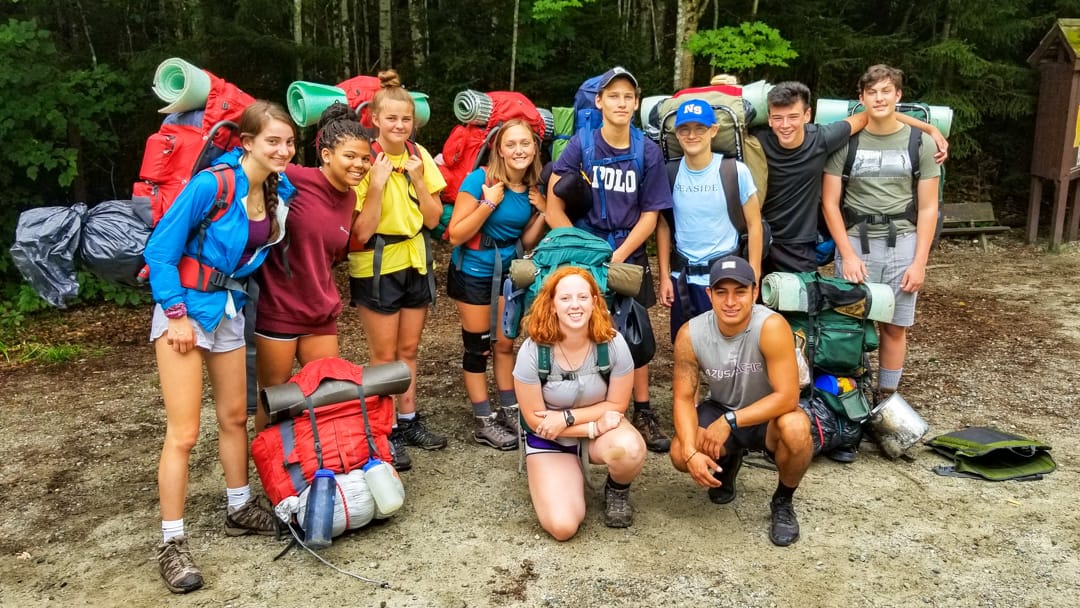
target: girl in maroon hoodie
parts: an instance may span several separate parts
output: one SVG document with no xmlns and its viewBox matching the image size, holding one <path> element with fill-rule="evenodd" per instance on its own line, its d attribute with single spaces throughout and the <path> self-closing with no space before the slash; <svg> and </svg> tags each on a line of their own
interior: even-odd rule
<svg viewBox="0 0 1080 608">
<path fill-rule="evenodd" d="M 356 201 L 355 187 L 371 167 L 370 142 L 353 111 L 343 104 L 335 103 L 324 112 L 320 120 L 316 137 L 319 166 L 314 168 L 290 164 L 285 173 L 297 189 L 287 220 L 288 246 L 273 248 L 262 268 L 255 332 L 258 383 L 262 388 L 287 382 L 292 373 L 294 359 L 302 365 L 319 358 L 339 356 L 339 348 L 336 321 L 343 306 L 331 267 L 346 249 Z M 256 415 L 256 430 L 262 429 L 267 423 L 266 413 L 260 407 Z"/>
</svg>

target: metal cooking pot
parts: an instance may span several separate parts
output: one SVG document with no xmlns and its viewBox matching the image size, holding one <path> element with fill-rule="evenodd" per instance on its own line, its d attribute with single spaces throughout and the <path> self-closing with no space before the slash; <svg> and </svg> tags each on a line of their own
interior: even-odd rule
<svg viewBox="0 0 1080 608">
<path fill-rule="evenodd" d="M 925 421 L 898 392 L 894 393 L 871 410 L 869 422 L 880 446 L 891 458 L 900 458 L 928 432 L 928 425 Z"/>
</svg>

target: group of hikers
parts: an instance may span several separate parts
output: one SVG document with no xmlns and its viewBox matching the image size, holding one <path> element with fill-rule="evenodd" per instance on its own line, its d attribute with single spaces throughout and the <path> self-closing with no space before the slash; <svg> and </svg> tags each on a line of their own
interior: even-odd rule
<svg viewBox="0 0 1080 608">
<path fill-rule="evenodd" d="M 489 161 L 462 182 L 446 232 L 453 251 L 445 279 L 447 294 L 456 302 L 462 329 L 464 386 L 475 417 L 474 440 L 502 451 L 524 446 L 529 490 L 540 525 L 558 541 L 572 538 L 585 517 L 583 459 L 606 467 L 603 522 L 610 527 L 630 527 L 634 513 L 628 489 L 644 466 L 646 451 L 663 452 L 719 505 L 733 501 L 744 450 L 764 450 L 777 464 L 780 479 L 771 501 L 771 542 L 788 546 L 800 537 L 792 497 L 812 457 L 809 419 L 798 406 L 800 388 L 794 338 L 785 318 L 756 302 L 764 273 L 816 271 L 820 215 L 836 245 L 836 274 L 851 281 L 888 283 L 897 297 L 893 322 L 883 325 L 877 391 L 896 391 L 903 369 L 906 330 L 912 323 L 936 221 L 938 169 L 948 146 L 938 129 L 896 113 L 903 73 L 877 64 L 858 81 L 865 111 L 828 126 L 811 124 L 810 91 L 799 82 L 780 83 L 768 95 L 768 127 L 756 133 L 768 158 L 768 195 L 760 201 L 750 171 L 739 161 L 734 164 L 747 237 L 744 249 L 725 202 L 724 158 L 709 145 L 719 126 L 713 107 L 697 98 L 679 104 L 673 127 L 684 154 L 671 181 L 661 147 L 646 138 L 643 164 L 629 152 L 641 91 L 632 73 L 618 66 L 603 74 L 595 103 L 604 118 L 587 151 L 576 134 L 555 162 L 545 188 L 541 184 L 541 141 L 525 121 L 505 122 L 492 140 Z M 416 355 L 435 288 L 427 231 L 439 223 L 445 181 L 428 150 L 412 141 L 416 108 L 394 70 L 379 73 L 382 87 L 370 103 L 373 138 L 344 103 L 330 106 L 317 125 L 317 168 L 293 165 L 297 129 L 279 105 L 259 100 L 243 111 L 240 145 L 191 180 L 153 232 L 145 251 L 155 305 L 150 338 L 156 351 L 167 422 L 158 475 L 163 541 L 157 552 L 160 573 L 170 591 L 182 593 L 201 588 L 204 578 L 190 555 L 183 521 L 190 453 L 198 438 L 204 364 L 213 390 L 228 505 L 224 521 L 227 535 L 273 534 L 280 528 L 274 515 L 257 501 L 249 486 L 243 282 L 254 275 L 260 285 L 255 328 L 258 383 L 265 388 L 288 381 L 295 365 L 339 355 L 337 320 L 344 308 L 331 267 L 348 251 L 350 304 L 359 311 L 371 364 L 405 361 L 413 382 L 396 400 L 397 416 L 390 440 L 394 468 L 410 469 L 409 448 L 442 449 L 448 443 L 416 410 Z M 585 269 L 567 265 L 549 274 L 521 324 L 527 337 L 517 350 L 496 321 L 505 299 L 492 300 L 492 276 L 537 243 L 547 229 L 576 226 L 610 242 L 613 261 L 641 265 L 645 277 L 637 301 L 672 307 L 674 440 L 663 433 L 650 403 L 649 366 L 636 366 L 626 341 L 618 332 L 596 279 Z M 610 161 L 596 164 L 589 176 L 593 206 L 574 222 L 556 188 L 560 180 L 582 173 L 584 154 Z M 656 233 L 660 284 L 655 287 L 644 245 Z M 491 358 L 498 405 L 489 399 L 487 373 Z M 918 148 L 908 146 L 913 124 L 923 131 Z M 852 169 L 844 161 L 859 132 Z M 910 149 L 922 156 L 913 178 Z M 267 426 L 262 410 L 255 417 L 256 431 Z M 702 377 L 709 394 L 698 395 Z"/>
</svg>

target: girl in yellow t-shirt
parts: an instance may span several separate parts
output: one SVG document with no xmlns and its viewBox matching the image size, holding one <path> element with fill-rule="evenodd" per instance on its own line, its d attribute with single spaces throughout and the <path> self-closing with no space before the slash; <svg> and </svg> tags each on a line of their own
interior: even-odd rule
<svg viewBox="0 0 1080 608">
<path fill-rule="evenodd" d="M 408 390 L 397 399 L 398 421 L 391 435 L 395 469 L 406 470 L 412 466 L 404 447 L 410 445 L 430 450 L 445 448 L 447 439 L 428 430 L 416 412 L 415 395 L 417 351 L 429 304 L 434 296 L 424 230 L 436 227 L 443 210 L 438 194 L 446 185 L 430 154 L 422 147 L 408 140 L 414 131 L 415 104 L 402 85 L 396 70 L 386 70 L 378 74 L 382 87 L 371 102 L 372 121 L 378 134 L 371 151 L 376 154 L 370 171 L 357 187 L 357 215 L 352 226 L 352 241 L 364 244 L 362 250 L 349 253 L 351 304 L 358 306 L 368 345 L 371 365 L 403 360 L 409 367 L 414 378 Z"/>
</svg>

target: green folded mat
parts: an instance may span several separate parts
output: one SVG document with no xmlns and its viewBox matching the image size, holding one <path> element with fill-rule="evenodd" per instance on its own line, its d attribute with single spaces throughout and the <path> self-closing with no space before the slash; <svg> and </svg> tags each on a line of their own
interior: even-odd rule
<svg viewBox="0 0 1080 608">
<path fill-rule="evenodd" d="M 924 443 L 939 453 L 954 460 L 954 465 L 934 467 L 933 471 L 939 475 L 978 478 L 994 481 L 1015 480 L 1036 480 L 1056 469 L 1056 464 L 1049 453 L 1051 446 L 1036 440 L 986 427 L 969 427 L 964 429 L 935 437 Z"/>
<path fill-rule="evenodd" d="M 211 84 L 209 75 L 203 70 L 180 58 L 170 58 L 159 64 L 154 74 L 153 92 L 167 105 L 158 111 L 167 114 L 201 109 L 205 107 Z"/>
<path fill-rule="evenodd" d="M 552 160 L 557 160 L 574 132 L 575 112 L 572 107 L 553 107 L 551 110 L 554 117 L 554 128 L 556 137 L 552 145 Z"/>
<path fill-rule="evenodd" d="M 295 81 L 289 85 L 286 95 L 287 108 L 292 119 L 301 127 L 305 127 L 317 124 L 324 111 L 335 102 L 348 103 L 346 94 L 343 90 L 336 86 L 304 81 Z"/>
</svg>

